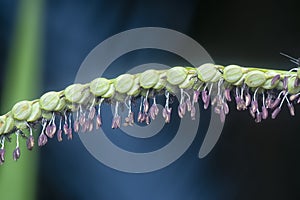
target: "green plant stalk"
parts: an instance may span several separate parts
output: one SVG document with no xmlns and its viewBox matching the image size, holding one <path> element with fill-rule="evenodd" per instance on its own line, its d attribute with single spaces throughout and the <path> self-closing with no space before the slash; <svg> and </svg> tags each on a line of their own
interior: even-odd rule
<svg viewBox="0 0 300 200">
<path fill-rule="evenodd" d="M 35 97 L 40 90 L 41 64 L 42 37 L 43 0 L 32 0 L 30 1 L 19 1 L 15 30 L 12 39 L 12 43 L 7 64 L 7 71 L 5 76 L 4 86 L 2 96 L 3 98 L 1 108 L 2 112 L 7 110 L 10 107 L 18 100 Z M 29 154 L 27 151 L 23 151 L 26 147 L 20 145 L 22 156 L 26 157 L 30 157 L 30 159 L 20 159 L 17 164 L 11 160 L 13 159 L 7 159 L 7 165 L 0 167 L 0 187 L 1 199 L 35 199 L 36 191 L 37 163 L 37 152 Z M 14 145 L 8 145 L 5 147 L 7 157 L 12 157 L 13 151 L 15 147 Z M 11 140 L 15 141 L 16 137 Z"/>
<path fill-rule="evenodd" d="M 38 140 L 38 146 L 46 145 L 48 139 L 53 137 L 56 132 L 58 140 L 62 141 L 62 132 L 64 132 L 68 139 L 72 139 L 72 131 L 79 132 L 91 131 L 94 127 L 99 128 L 102 124 L 100 112 L 101 104 L 105 102 L 115 105 L 115 111 L 112 123 L 112 128 L 119 128 L 121 124 L 121 118 L 118 113 L 119 104 L 124 104 L 128 110 L 128 115 L 125 119 L 125 126 L 134 124 L 134 120 L 131 103 L 134 99 L 141 98 L 141 103 L 137 121 L 149 123 L 159 114 L 155 99 L 157 95 L 166 94 L 166 103 L 162 113 L 166 123 L 170 122 L 172 108 L 169 107 L 169 94 L 180 96 L 180 103 L 178 109 L 178 115 L 182 118 L 188 110 L 192 119 L 195 119 L 195 104 L 200 94 L 206 110 L 212 104 L 216 113 L 220 115 L 221 122 L 225 122 L 225 117 L 229 112 L 228 104 L 234 96 L 238 111 L 248 109 L 257 123 L 268 117 L 270 112 L 273 119 L 278 115 L 284 102 L 286 101 L 291 115 L 295 115 L 293 103 L 300 103 L 300 77 L 298 67 L 288 71 L 248 67 L 243 67 L 236 65 L 223 66 L 207 63 L 196 68 L 178 66 L 164 70 L 149 70 L 136 74 L 122 74 L 114 79 L 98 78 L 88 83 L 71 85 L 61 91 L 51 91 L 32 101 L 23 100 L 15 104 L 9 112 L 0 117 L 0 141 L 4 143 L 5 138 L 14 133 L 25 135 L 24 131 L 29 131 L 31 135 L 27 135 L 27 149 L 32 150 L 34 143 L 31 129 L 39 122 L 43 128 Z M 60 118 L 59 130 L 56 126 L 56 117 Z M 153 99 L 153 105 L 149 108 L 149 99 Z M 18 151 L 14 159 L 19 159 Z M 72 112 L 75 118 L 72 124 Z M 0 162 L 1 160 L 1 148 L 0 150 Z"/>
</svg>

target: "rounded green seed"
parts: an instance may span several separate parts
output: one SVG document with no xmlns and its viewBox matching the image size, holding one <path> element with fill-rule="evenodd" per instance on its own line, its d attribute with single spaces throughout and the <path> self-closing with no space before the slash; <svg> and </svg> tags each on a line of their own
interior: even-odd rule
<svg viewBox="0 0 300 200">
<path fill-rule="evenodd" d="M 113 96 L 115 92 L 115 89 L 114 84 L 110 84 L 110 87 L 108 91 L 103 95 L 101 96 L 104 98 L 109 98 Z"/>
<path fill-rule="evenodd" d="M 91 93 L 97 97 L 98 97 L 104 94 L 108 91 L 110 85 L 110 81 L 104 78 L 98 78 L 94 80 L 90 83 L 90 89 Z"/>
<path fill-rule="evenodd" d="M 134 81 L 134 76 L 129 74 L 123 74 L 119 76 L 118 76 L 115 81 L 115 88 L 117 92 L 122 93 L 123 93 L 123 94 L 128 92 L 132 86 Z"/>
<path fill-rule="evenodd" d="M 84 89 L 84 85 L 80 84 L 73 84 L 69 86 L 64 90 L 64 94 L 66 98 L 66 100 L 68 100 L 70 102 L 74 103 L 78 103 L 80 100 L 82 96 L 82 92 Z"/>
<path fill-rule="evenodd" d="M 0 116 L 0 135 L 3 134 L 5 126 L 6 118 L 6 116 Z"/>
<path fill-rule="evenodd" d="M 250 87 L 258 87 L 264 84 L 266 80 L 266 76 L 265 73 L 261 72 L 262 71 L 254 70 L 256 71 L 251 71 L 246 74 L 245 79 L 245 83 Z"/>
<path fill-rule="evenodd" d="M 167 75 L 167 80 L 170 84 L 174 85 L 178 85 L 182 83 L 185 79 L 187 75 L 188 70 L 183 67 L 182 67 L 176 66 L 178 67 L 169 68 L 171 69 L 167 70 L 166 77 Z"/>
<path fill-rule="evenodd" d="M 6 133 L 8 133 L 13 130 L 13 129 L 15 125 L 14 120 L 12 116 L 8 116 L 5 123 L 5 127 L 3 132 Z"/>
<path fill-rule="evenodd" d="M 82 91 L 80 100 L 76 103 L 87 105 L 85 104 L 88 104 L 91 97 L 91 94 L 89 89 L 88 88 L 84 88 Z"/>
<path fill-rule="evenodd" d="M 41 116 L 41 110 L 39 102 L 36 102 L 32 104 L 32 110 L 30 115 L 27 120 L 29 122 L 33 122 L 38 120 Z"/>
<path fill-rule="evenodd" d="M 134 80 L 133 84 L 131 88 L 127 93 L 127 95 L 132 96 L 137 96 L 140 92 L 140 76 L 137 76 L 137 74 Z"/>
<path fill-rule="evenodd" d="M 51 111 L 56 107 L 59 102 L 59 93 L 57 92 L 51 91 L 46 93 L 41 97 L 39 102 L 40 102 L 41 109 L 49 111 Z"/>
<path fill-rule="evenodd" d="M 205 63 L 207 64 L 204 64 L 197 68 L 198 77 L 201 81 L 206 82 L 208 82 L 212 80 L 215 75 L 217 71 L 217 70 L 214 64 L 210 63 Z"/>
<path fill-rule="evenodd" d="M 290 77 L 288 80 L 288 92 L 291 94 L 295 94 L 300 92 L 300 86 L 296 87 L 295 86 L 294 82 L 295 82 L 296 77 Z"/>
<path fill-rule="evenodd" d="M 216 74 L 215 75 L 210 81 L 210 82 L 215 83 L 213 82 L 217 82 L 221 79 L 222 75 L 221 72 L 217 70 Z"/>
<path fill-rule="evenodd" d="M 52 118 L 53 114 L 52 112 L 46 111 L 43 110 L 42 113 L 42 117 L 47 120 L 50 120 Z"/>
<path fill-rule="evenodd" d="M 164 72 L 161 72 L 159 76 L 159 79 L 157 83 L 155 83 L 157 84 L 153 86 L 153 89 L 158 90 L 160 90 L 164 88 L 167 83 L 166 74 L 168 73 Z"/>
<path fill-rule="evenodd" d="M 62 111 L 66 106 L 66 102 L 65 97 L 61 97 L 58 104 L 57 105 L 54 110 L 55 111 Z"/>
<path fill-rule="evenodd" d="M 275 88 L 279 82 L 279 80 L 274 84 L 272 86 L 272 79 L 270 78 L 269 80 L 268 78 L 262 86 L 264 89 L 269 89 L 267 90 Z"/>
<path fill-rule="evenodd" d="M 155 70 L 148 70 L 144 71 L 144 72 L 140 74 L 140 83 L 141 87 L 145 88 L 146 89 L 152 88 L 158 81 L 159 79 L 159 73 Z"/>
<path fill-rule="evenodd" d="M 241 79 L 241 78 L 243 75 L 243 71 L 242 67 L 235 65 L 230 65 L 226 67 L 225 66 L 223 73 L 223 77 L 227 82 L 232 83 L 236 82 Z"/>
<path fill-rule="evenodd" d="M 16 120 L 15 123 L 16 128 L 20 130 L 23 130 L 27 128 L 27 123 L 26 125 L 25 121 L 22 121 Z"/>
<path fill-rule="evenodd" d="M 13 117 L 18 120 L 25 120 L 30 116 L 32 108 L 31 106 L 31 102 L 27 101 L 21 101 L 17 103 L 13 106 L 12 111 Z"/>
<path fill-rule="evenodd" d="M 195 82 L 195 79 L 193 77 L 196 75 L 190 74 L 189 75 L 188 74 L 186 78 L 179 86 L 179 88 L 184 89 L 191 89 L 193 86 Z"/>
<path fill-rule="evenodd" d="M 175 95 L 179 93 L 179 91 L 178 87 L 169 83 L 167 83 L 165 87 L 166 90 L 170 93 L 174 95 Z"/>
</svg>

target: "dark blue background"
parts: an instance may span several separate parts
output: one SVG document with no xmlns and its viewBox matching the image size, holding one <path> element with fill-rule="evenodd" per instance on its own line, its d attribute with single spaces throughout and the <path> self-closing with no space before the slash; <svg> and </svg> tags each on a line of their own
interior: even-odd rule
<svg viewBox="0 0 300 200">
<path fill-rule="evenodd" d="M 269 119 L 257 125 L 247 112 L 236 112 L 232 103 L 230 115 L 227 117 L 221 138 L 211 153 L 203 159 L 198 159 L 197 155 L 203 139 L 205 131 L 200 129 L 195 141 L 184 155 L 174 163 L 161 170 L 145 174 L 132 174 L 120 172 L 107 167 L 93 158 L 82 145 L 77 135 L 72 141 L 65 141 L 61 144 L 52 139 L 41 151 L 40 158 L 38 199 L 88 199 L 133 200 L 168 199 L 173 200 L 190 199 L 221 200 L 242 199 L 299 199 L 299 154 L 300 150 L 299 123 L 299 106 L 296 106 L 296 117 L 290 117 L 286 108 L 282 111 L 276 120 Z M 299 5 L 291 1 L 276 2 L 270 1 L 228 1 L 220 2 L 216 0 L 206 1 L 85 1 L 61 1 L 53 0 L 46 3 L 45 24 L 44 90 L 40 93 L 50 90 L 60 90 L 73 82 L 77 71 L 84 58 L 98 43 L 119 32 L 134 28 L 152 26 L 170 28 L 186 34 L 198 41 L 210 54 L 216 63 L 288 69 L 292 67 L 291 63 L 279 55 L 280 50 L 295 56 L 300 56 L 300 32 Z M 2 0 L 0 4 L 0 54 L 0 65 L 4 66 L 7 55 L 16 9 L 16 2 Z M 136 60 L 148 62 L 152 59 L 159 62 L 162 57 L 152 58 L 156 55 L 135 54 L 132 58 L 121 61 L 127 66 L 134 66 Z M 167 136 L 158 142 L 167 142 L 171 139 Z"/>
</svg>

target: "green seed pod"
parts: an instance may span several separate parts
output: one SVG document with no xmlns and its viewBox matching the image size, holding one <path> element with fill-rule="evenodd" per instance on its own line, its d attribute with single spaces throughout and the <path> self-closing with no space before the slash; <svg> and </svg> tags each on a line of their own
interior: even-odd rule
<svg viewBox="0 0 300 200">
<path fill-rule="evenodd" d="M 15 123 L 16 128 L 22 130 L 26 129 L 27 127 L 27 123 L 26 125 L 25 121 L 22 121 L 16 120 Z"/>
<path fill-rule="evenodd" d="M 130 74 L 123 74 L 119 76 L 116 79 L 114 85 L 115 83 L 115 90 L 120 93 L 124 93 L 123 94 L 128 92 L 132 86 L 134 81 L 134 76 Z"/>
<path fill-rule="evenodd" d="M 18 120 L 25 120 L 30 116 L 32 108 L 31 106 L 31 102 L 27 101 L 21 101 L 17 103 L 13 106 L 12 111 L 13 117 Z"/>
<path fill-rule="evenodd" d="M 153 88 L 153 89 L 158 90 L 160 90 L 164 88 L 167 83 L 166 74 L 168 74 L 164 71 L 160 73 L 158 82 L 156 84 Z"/>
<path fill-rule="evenodd" d="M 133 84 L 131 88 L 127 93 L 127 95 L 132 96 L 137 96 L 140 92 L 140 76 L 136 75 L 135 79 L 134 80 Z"/>
<path fill-rule="evenodd" d="M 177 66 L 167 70 L 166 77 L 167 75 L 167 80 L 170 84 L 174 85 L 178 85 L 182 83 L 185 79 L 187 75 L 188 70 L 183 67 L 181 67 Z"/>
<path fill-rule="evenodd" d="M 295 86 L 294 84 L 296 77 L 290 77 L 288 80 L 288 92 L 291 94 L 295 94 L 300 92 L 300 86 L 296 87 Z"/>
<path fill-rule="evenodd" d="M 89 89 L 85 87 L 86 88 L 82 90 L 81 97 L 79 101 L 76 103 L 81 104 L 85 105 L 88 104 L 89 101 L 92 95 L 91 94 Z"/>
<path fill-rule="evenodd" d="M 241 86 L 244 82 L 246 75 L 247 74 L 243 74 L 241 78 L 237 81 L 233 83 L 232 84 L 236 86 Z"/>
<path fill-rule="evenodd" d="M 58 104 L 57 105 L 54 110 L 55 111 L 62 111 L 66 106 L 66 102 L 65 97 L 61 97 Z"/>
<path fill-rule="evenodd" d="M 109 98 L 113 96 L 115 92 L 115 89 L 114 84 L 110 84 L 110 87 L 108 91 L 103 95 L 101 96 L 104 98 Z"/>
<path fill-rule="evenodd" d="M 261 72 L 262 71 L 254 70 L 256 71 L 251 71 L 246 74 L 245 78 L 245 82 L 249 87 L 253 87 L 255 88 L 261 86 L 265 83 L 266 79 L 266 77 L 265 73 Z"/>
<path fill-rule="evenodd" d="M 190 74 L 189 75 L 188 74 L 186 78 L 179 86 L 179 88 L 184 89 L 191 89 L 193 86 L 195 82 L 195 79 L 192 77 L 196 75 Z"/>
<path fill-rule="evenodd" d="M 166 90 L 170 93 L 174 95 L 175 95 L 179 93 L 179 91 L 178 87 L 169 83 L 167 83 L 165 87 Z"/>
<path fill-rule="evenodd" d="M 222 75 L 222 73 L 221 72 L 217 70 L 216 74 L 215 75 L 210 81 L 211 82 L 217 82 L 221 79 Z M 217 66 L 217 65 L 216 64 L 216 66 Z"/>
<path fill-rule="evenodd" d="M 4 115 L 2 116 L 0 116 L 0 135 L 4 133 L 6 118 L 8 118 Z"/>
<path fill-rule="evenodd" d="M 13 130 L 13 129 L 15 125 L 14 120 L 12 116 L 8 116 L 6 119 L 4 131 L 2 132 L 7 133 L 8 133 Z"/>
<path fill-rule="evenodd" d="M 202 81 L 207 83 L 208 82 L 212 80 L 215 75 L 217 71 L 217 70 L 214 64 L 210 63 L 205 63 L 207 64 L 204 64 L 198 67 L 197 70 L 198 78 Z"/>
<path fill-rule="evenodd" d="M 41 119 L 41 112 L 40 103 L 38 102 L 36 102 L 32 104 L 32 110 L 30 115 L 27 120 L 28 122 L 32 122 L 37 121 L 40 117 Z"/>
<path fill-rule="evenodd" d="M 47 120 L 50 120 L 52 117 L 53 113 L 51 112 L 42 110 L 42 117 Z"/>
<path fill-rule="evenodd" d="M 40 101 L 40 105 L 41 109 L 48 111 L 52 111 L 57 105 L 59 102 L 59 93 L 57 92 L 51 91 L 46 93 L 41 97 L 39 103 Z"/>
<path fill-rule="evenodd" d="M 263 88 L 268 90 L 271 89 L 275 88 L 279 82 L 279 80 L 274 84 L 272 86 L 272 82 L 271 84 L 272 80 L 270 77 L 269 80 L 268 78 L 262 86 Z"/>
<path fill-rule="evenodd" d="M 77 103 L 81 100 L 82 96 L 82 92 L 85 88 L 84 89 L 84 85 L 80 84 L 74 84 L 69 86 L 64 90 L 64 94 L 66 98 L 67 101 L 68 99 L 68 101 L 73 103 Z"/>
<path fill-rule="evenodd" d="M 236 82 L 241 79 L 241 78 L 243 75 L 243 68 L 239 66 L 235 65 L 230 65 L 226 67 L 225 66 L 223 73 L 223 77 L 227 82 L 232 83 Z"/>
<path fill-rule="evenodd" d="M 98 78 L 94 80 L 90 83 L 90 90 L 93 95 L 97 97 L 99 97 L 106 93 L 108 90 L 110 85 L 110 81 L 104 78 Z"/>
<path fill-rule="evenodd" d="M 113 98 L 114 100 L 120 102 L 124 102 L 126 97 L 126 94 L 116 93 L 115 94 Z"/>
<path fill-rule="evenodd" d="M 159 79 L 159 73 L 155 70 L 146 70 L 146 71 L 140 74 L 140 83 L 141 87 L 145 88 L 146 89 L 152 88 L 157 83 Z"/>
</svg>

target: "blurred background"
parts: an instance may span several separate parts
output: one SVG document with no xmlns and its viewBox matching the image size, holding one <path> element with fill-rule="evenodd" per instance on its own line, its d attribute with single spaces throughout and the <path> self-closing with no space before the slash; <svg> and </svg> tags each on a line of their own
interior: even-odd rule
<svg viewBox="0 0 300 200">
<path fill-rule="evenodd" d="M 133 28 L 153 26 L 173 29 L 191 37 L 201 44 L 218 64 L 235 64 L 288 70 L 294 65 L 278 53 L 283 52 L 295 57 L 300 57 L 300 31 L 299 4 L 295 1 L 226 1 L 220 2 L 216 0 L 204 1 L 112 1 L 80 0 L 48 1 L 42 0 L 20 1 L 0 0 L 0 55 L 1 113 L 7 112 L 18 100 L 38 98 L 43 93 L 50 90 L 60 90 L 73 83 L 76 73 L 87 54 L 98 44 L 114 34 Z M 202 199 L 206 200 L 259 199 L 299 199 L 300 164 L 299 159 L 300 146 L 299 125 L 300 107 L 296 106 L 296 117 L 290 117 L 286 105 L 276 120 L 268 119 L 257 125 L 247 111 L 238 113 L 232 104 L 220 139 L 210 154 L 202 160 L 197 157 L 205 132 L 199 131 L 193 143 L 183 156 L 166 168 L 146 174 L 132 174 L 117 171 L 107 167 L 92 157 L 75 134 L 73 140 L 59 143 L 54 138 L 44 148 L 35 148 L 33 152 L 23 151 L 20 160 L 14 163 L 10 157 L 15 144 L 7 145 L 6 163 L 0 167 L 0 198 L 5 200 L 28 199 L 102 199 L 119 200 L 156 199 L 189 200 Z M 160 62 L 162 58 L 157 53 L 131 55 L 129 59 L 123 59 L 119 63 L 129 67 L 144 62 Z M 175 62 L 170 58 L 167 63 L 171 65 Z M 163 142 L 167 143 L 170 138 L 165 138 Z"/>
</svg>

